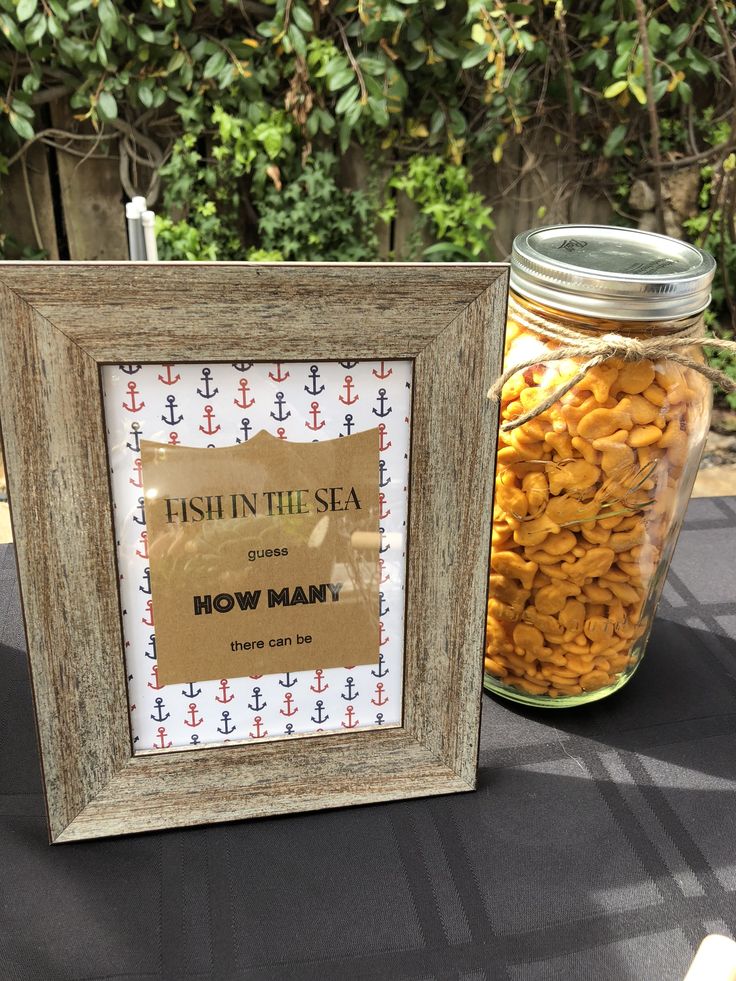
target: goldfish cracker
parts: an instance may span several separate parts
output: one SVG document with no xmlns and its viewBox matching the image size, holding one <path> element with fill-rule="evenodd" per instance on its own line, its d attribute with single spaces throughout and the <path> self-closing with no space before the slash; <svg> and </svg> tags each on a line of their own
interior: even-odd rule
<svg viewBox="0 0 736 981">
<path fill-rule="evenodd" d="M 692 370 L 668 361 L 634 360 L 613 357 L 593 367 L 556 402 L 518 428 L 499 433 L 485 662 L 486 673 L 497 680 L 499 690 L 510 688 L 529 701 L 560 704 L 606 692 L 625 680 L 639 661 L 660 583 L 658 564 L 671 553 L 666 545 L 682 496 L 680 488 L 692 471 L 691 448 L 704 434 L 706 382 Z M 521 360 L 539 355 L 540 362 L 509 378 L 500 397 L 502 424 L 539 407 L 558 386 L 574 379 L 580 360 L 544 361 L 544 341 L 523 320 L 515 321 L 517 307 L 510 305 L 507 358 Z"/>
</svg>

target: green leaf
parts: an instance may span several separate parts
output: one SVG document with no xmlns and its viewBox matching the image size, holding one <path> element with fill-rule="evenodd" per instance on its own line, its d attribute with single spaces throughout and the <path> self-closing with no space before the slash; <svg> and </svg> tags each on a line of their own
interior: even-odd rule
<svg viewBox="0 0 736 981">
<path fill-rule="evenodd" d="M 137 24 L 136 31 L 139 37 L 146 43 L 153 43 L 155 40 L 155 36 L 151 27 L 145 24 Z"/>
<path fill-rule="evenodd" d="M 386 65 L 382 59 L 365 55 L 360 55 L 357 60 L 359 65 L 364 73 L 369 75 L 378 76 L 384 74 Z"/>
<path fill-rule="evenodd" d="M 24 37 L 26 44 L 31 45 L 38 43 L 45 34 L 47 26 L 47 21 L 43 12 L 39 12 L 27 23 L 24 33 Z"/>
<path fill-rule="evenodd" d="M 471 68 L 487 60 L 487 56 L 490 49 L 489 45 L 483 44 L 467 53 L 462 60 L 461 65 L 463 69 Z"/>
<path fill-rule="evenodd" d="M 312 17 L 304 6 L 297 4 L 291 9 L 291 16 L 295 24 L 303 31 L 310 33 L 314 33 L 314 25 Z"/>
<path fill-rule="evenodd" d="M 435 52 L 443 58 L 449 60 L 453 60 L 458 58 L 460 54 L 459 50 L 455 46 L 445 39 L 439 36 L 435 36 L 431 41 L 431 45 Z"/>
<path fill-rule="evenodd" d="M 646 92 L 642 86 L 631 78 L 628 78 L 628 88 L 641 105 L 646 105 L 647 101 Z"/>
<path fill-rule="evenodd" d="M 182 51 L 177 51 L 171 56 L 166 69 L 168 74 L 171 74 L 175 72 L 184 64 L 185 56 Z"/>
<path fill-rule="evenodd" d="M 19 0 L 16 10 L 16 16 L 20 22 L 24 22 L 32 17 L 36 12 L 38 4 L 38 0 Z"/>
<path fill-rule="evenodd" d="M 149 82 L 143 82 L 138 87 L 138 98 L 142 105 L 147 108 L 151 108 L 153 104 L 153 93 L 152 84 Z"/>
<path fill-rule="evenodd" d="M 118 13 L 112 0 L 100 0 L 97 10 L 100 21 L 102 25 L 111 35 L 115 35 L 118 25 Z"/>
<path fill-rule="evenodd" d="M 9 120 L 11 125 L 15 132 L 25 140 L 33 139 L 34 133 L 34 129 L 30 122 L 12 110 L 9 114 Z"/>
<path fill-rule="evenodd" d="M 362 112 L 363 107 L 359 101 L 357 101 L 352 104 L 344 115 L 344 119 L 347 124 L 352 127 L 356 124 Z"/>
<path fill-rule="evenodd" d="M 623 148 L 627 132 L 627 128 L 626 124 L 620 124 L 613 129 L 606 140 L 603 149 L 603 154 L 606 158 L 619 154 Z"/>
<path fill-rule="evenodd" d="M 58 19 L 64 23 L 66 23 L 71 19 L 65 5 L 59 2 L 59 0 L 45 0 L 53 13 Z"/>
<path fill-rule="evenodd" d="M 224 69 L 227 64 L 227 58 L 225 54 L 222 50 L 218 50 L 210 56 L 205 64 L 203 71 L 203 79 L 212 78 Z"/>
<path fill-rule="evenodd" d="M 689 83 L 681 80 L 676 90 L 679 94 L 683 102 L 688 105 L 692 103 L 692 89 Z"/>
<path fill-rule="evenodd" d="M 25 42 L 16 24 L 9 15 L 2 13 L 0 16 L 0 30 L 5 37 L 15 49 L 21 52 L 26 52 L 26 47 Z"/>
<path fill-rule="evenodd" d="M 346 112 L 359 98 L 360 92 L 358 85 L 354 84 L 344 90 L 337 102 L 335 109 L 336 114 L 340 115 Z"/>
<path fill-rule="evenodd" d="M 73 15 L 88 9 L 91 5 L 91 0 L 70 0 L 67 8 L 69 13 Z"/>
<path fill-rule="evenodd" d="M 97 106 L 99 111 L 107 120 L 115 119 L 118 114 L 118 109 L 115 97 L 110 92 L 104 91 L 99 96 Z"/>
<path fill-rule="evenodd" d="M 606 88 L 603 93 L 605 99 L 609 99 L 614 98 L 619 95 L 628 88 L 628 83 L 626 79 L 624 79 L 613 83 Z"/>
<path fill-rule="evenodd" d="M 295 52 L 302 57 L 306 57 L 307 49 L 306 40 L 302 32 L 296 24 L 290 24 L 287 32 L 287 36 L 291 43 Z"/>
<path fill-rule="evenodd" d="M 40 75 L 29 73 L 24 76 L 22 83 L 22 90 L 28 94 L 34 94 L 40 87 L 41 83 L 41 79 Z"/>
<path fill-rule="evenodd" d="M 28 119 L 33 120 L 35 115 L 33 108 L 28 103 L 16 96 L 13 98 L 11 108 L 20 115 Z"/>
<path fill-rule="evenodd" d="M 666 78 L 654 84 L 653 89 L 653 94 L 655 103 L 659 101 L 666 93 L 669 86 L 669 82 Z"/>
<path fill-rule="evenodd" d="M 351 68 L 345 68 L 339 70 L 333 74 L 329 75 L 327 81 L 327 88 L 329 92 L 334 92 L 348 85 L 354 78 L 354 74 Z"/>
</svg>

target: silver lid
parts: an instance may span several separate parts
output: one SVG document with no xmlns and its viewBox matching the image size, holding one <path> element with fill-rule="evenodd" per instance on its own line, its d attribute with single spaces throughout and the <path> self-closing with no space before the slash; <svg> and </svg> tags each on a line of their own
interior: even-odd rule
<svg viewBox="0 0 736 981">
<path fill-rule="evenodd" d="M 565 312 L 597 318 L 624 321 L 674 320 L 693 316 L 706 308 L 710 301 L 710 288 L 716 264 L 712 256 L 696 247 L 667 236 L 638 230 L 599 225 L 561 225 L 528 230 L 514 239 L 511 260 L 510 285 L 514 291 L 534 301 Z"/>
</svg>

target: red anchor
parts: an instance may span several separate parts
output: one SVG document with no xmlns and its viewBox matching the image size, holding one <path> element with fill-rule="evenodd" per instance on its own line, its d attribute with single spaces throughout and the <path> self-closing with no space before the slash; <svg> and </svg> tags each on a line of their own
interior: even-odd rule
<svg viewBox="0 0 736 981">
<path fill-rule="evenodd" d="M 350 396 L 353 388 L 353 380 L 351 375 L 346 375 L 344 381 L 344 387 L 346 394 L 346 399 L 341 395 L 337 396 L 339 401 L 346 405 L 353 405 L 359 398 L 358 394 L 353 398 Z"/>
<path fill-rule="evenodd" d="M 199 427 L 200 431 L 208 435 L 212 435 L 219 431 L 221 427 L 219 423 L 215 428 L 212 428 L 212 417 L 214 413 L 214 408 L 209 404 L 204 407 L 204 415 L 207 421 L 207 428 L 201 425 Z"/>
<path fill-rule="evenodd" d="M 232 694 L 228 695 L 228 689 L 229 685 L 227 679 L 222 679 L 220 683 L 220 690 L 223 696 L 217 695 L 215 696 L 215 700 L 223 704 L 226 704 L 234 699 L 235 696 Z"/>
<path fill-rule="evenodd" d="M 280 709 L 280 714 L 287 716 L 293 716 L 298 710 L 297 706 L 292 706 L 293 694 L 290 692 L 286 692 L 284 696 L 285 708 Z"/>
<path fill-rule="evenodd" d="M 389 700 L 387 696 L 384 695 L 384 687 L 383 683 L 379 682 L 376 686 L 376 698 L 371 698 L 371 703 L 377 706 L 383 705 Z"/>
<path fill-rule="evenodd" d="M 385 369 L 385 365 L 384 360 L 380 362 L 381 367 L 381 371 L 379 372 L 374 369 L 372 370 L 372 374 L 377 378 L 382 380 L 388 377 L 393 374 L 393 369 L 389 368 L 387 372 Z"/>
<path fill-rule="evenodd" d="M 170 364 L 166 364 L 162 366 L 166 369 L 166 377 L 165 377 L 159 373 L 158 378 L 162 383 L 170 386 L 176 384 L 181 378 L 180 374 L 177 373 L 175 377 L 172 378 L 171 370 L 174 365 Z"/>
<path fill-rule="evenodd" d="M 323 673 L 324 673 L 322 669 L 317 669 L 315 672 L 315 680 L 317 683 L 317 687 L 310 685 L 310 690 L 316 693 L 320 693 L 328 689 L 329 685 L 326 683 L 323 684 Z"/>
<path fill-rule="evenodd" d="M 190 719 L 184 719 L 184 724 L 191 727 L 196 727 L 202 724 L 203 718 L 200 716 L 198 720 L 196 719 L 197 707 L 196 703 L 193 702 L 189 704 L 189 713 Z"/>
<path fill-rule="evenodd" d="M 345 712 L 348 722 L 341 721 L 341 726 L 345 728 L 350 729 L 355 728 L 359 724 L 359 720 L 353 720 L 354 707 L 352 705 L 348 705 Z"/>
<path fill-rule="evenodd" d="M 248 387 L 249 389 L 247 378 L 241 378 L 239 385 L 239 388 L 241 392 L 241 402 L 236 397 L 233 401 L 235 405 L 243 409 L 246 409 L 255 404 L 255 398 L 248 400 L 247 397 Z"/>
<path fill-rule="evenodd" d="M 279 439 L 283 440 L 287 439 L 285 430 L 283 427 L 279 427 L 276 432 Z"/>
<path fill-rule="evenodd" d="M 146 603 L 149 619 L 147 619 L 144 617 L 141 618 L 141 622 L 151 627 L 155 626 L 154 625 L 153 606 L 151 598 Z"/>
<path fill-rule="evenodd" d="M 135 381 L 130 381 L 127 386 L 130 396 L 130 405 L 124 402 L 122 404 L 123 408 L 130 412 L 138 412 L 145 406 L 145 402 L 140 402 L 140 404 L 136 404 L 136 395 L 139 394 L 137 388 Z"/>
<path fill-rule="evenodd" d="M 161 690 L 164 686 L 158 683 L 158 669 L 157 665 L 153 665 L 151 670 L 151 674 L 154 679 L 155 683 L 151 683 L 150 681 L 147 683 L 148 687 L 154 690 Z"/>
<path fill-rule="evenodd" d="M 326 424 L 324 420 L 318 423 L 317 418 L 320 411 L 320 407 L 318 402 L 315 401 L 311 403 L 311 410 L 310 414 L 312 418 L 312 423 L 305 421 L 305 426 L 311 430 L 316 431 L 324 427 Z"/>
<path fill-rule="evenodd" d="M 384 633 L 384 626 L 383 621 L 379 621 L 379 634 L 380 632 L 379 646 L 384 646 L 390 639 L 388 635 Z"/>
<path fill-rule="evenodd" d="M 169 436 L 169 443 L 172 445 L 179 445 L 179 440 L 178 434 L 176 431 L 172 431 Z"/>
<path fill-rule="evenodd" d="M 248 677 L 253 680 L 257 680 L 263 677 L 263 675 L 262 674 L 258 674 L 256 675 L 252 675 Z"/>
<path fill-rule="evenodd" d="M 384 438 L 386 434 L 386 427 L 384 423 L 380 423 L 378 428 L 379 430 L 379 450 L 382 452 L 386 450 L 392 446 L 392 441 L 385 442 Z"/>
<path fill-rule="evenodd" d="M 252 738 L 263 738 L 268 734 L 266 730 L 261 731 L 262 720 L 261 716 L 256 716 L 253 721 L 254 726 L 256 730 L 256 733 L 251 732 L 249 733 Z"/>
<path fill-rule="evenodd" d="M 385 500 L 385 495 L 382 491 L 379 495 L 379 518 L 384 519 L 391 514 L 391 510 L 384 510 Z"/>
<path fill-rule="evenodd" d="M 378 581 L 382 584 L 390 580 L 390 575 L 383 575 L 383 571 L 385 566 L 385 561 L 381 558 L 379 558 L 379 564 L 381 571 L 381 577 Z"/>
<path fill-rule="evenodd" d="M 148 559 L 147 531 L 142 531 L 140 537 L 140 542 L 142 543 L 143 551 L 137 549 L 135 554 L 139 557 L 143 559 Z"/>
<path fill-rule="evenodd" d="M 134 704 L 133 703 L 130 707 L 130 712 L 136 711 L 137 706 Z"/>
<path fill-rule="evenodd" d="M 141 478 L 142 470 L 142 462 L 140 458 L 136 458 L 133 465 L 133 470 L 136 476 L 135 478 L 129 478 L 129 483 L 135 487 L 139 488 L 143 487 Z"/>
<path fill-rule="evenodd" d="M 172 742 L 170 741 L 166 744 L 165 739 L 167 734 L 166 729 L 163 725 L 157 729 L 159 739 L 159 743 L 154 743 L 152 748 L 162 748 L 160 749 L 169 748 L 172 746 Z"/>
<path fill-rule="evenodd" d="M 290 374 L 287 370 L 282 376 L 281 371 L 281 363 L 277 361 L 276 366 L 276 374 L 269 372 L 268 377 L 272 379 L 274 382 L 281 383 L 290 377 Z"/>
</svg>

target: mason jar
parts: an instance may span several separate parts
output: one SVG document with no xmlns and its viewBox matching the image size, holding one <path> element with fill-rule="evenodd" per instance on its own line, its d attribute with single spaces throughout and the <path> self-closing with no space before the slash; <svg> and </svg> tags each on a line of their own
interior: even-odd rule
<svg viewBox="0 0 736 981">
<path fill-rule="evenodd" d="M 667 338 L 699 336 L 715 267 L 712 257 L 693 246 L 662 235 L 606 226 L 553 226 L 518 235 L 513 245 L 504 368 L 526 363 L 501 389 L 499 445 L 495 486 L 485 660 L 485 688 L 521 703 L 551 707 L 573 706 L 611 695 L 629 680 L 641 661 L 706 439 L 712 400 L 711 384 L 693 367 L 683 366 L 668 356 Z M 591 349 L 584 355 L 559 358 L 557 352 L 581 342 Z M 702 364 L 702 346 L 694 344 L 675 353 Z M 644 341 L 657 352 L 645 357 L 632 339 Z M 565 394 L 538 411 L 559 390 Z"/>
</svg>

